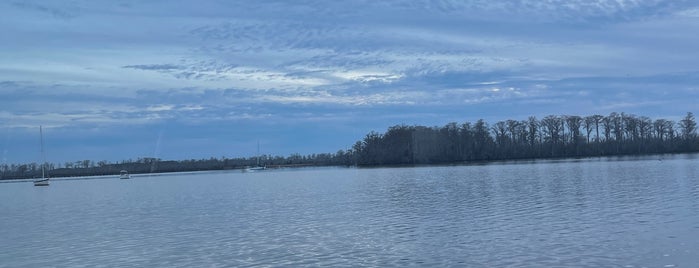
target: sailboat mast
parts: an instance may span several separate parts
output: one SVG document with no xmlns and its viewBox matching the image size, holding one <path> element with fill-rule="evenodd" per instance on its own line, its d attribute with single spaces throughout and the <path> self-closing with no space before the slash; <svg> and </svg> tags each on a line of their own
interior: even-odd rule
<svg viewBox="0 0 699 268">
<path fill-rule="evenodd" d="M 259 168 L 260 164 L 260 148 L 259 139 L 257 142 L 257 165 Z"/>
<path fill-rule="evenodd" d="M 41 165 L 42 173 L 42 179 L 45 178 L 45 164 L 46 162 L 44 150 L 44 146 L 43 133 L 42 126 L 40 126 L 40 137 L 41 151 L 42 161 Z"/>
</svg>

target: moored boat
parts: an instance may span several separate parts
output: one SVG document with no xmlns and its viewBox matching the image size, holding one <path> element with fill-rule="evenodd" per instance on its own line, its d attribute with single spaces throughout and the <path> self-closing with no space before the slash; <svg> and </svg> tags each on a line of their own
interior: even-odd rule
<svg viewBox="0 0 699 268">
<path fill-rule="evenodd" d="M 44 150 L 43 133 L 42 127 L 40 125 L 40 142 L 41 146 L 42 164 L 41 163 L 42 177 L 39 179 L 35 179 L 33 182 L 34 186 L 49 186 L 49 179 L 46 173 L 45 169 L 46 163 Z"/>
<path fill-rule="evenodd" d="M 245 169 L 248 171 L 256 171 L 265 170 L 266 168 L 266 166 L 261 165 L 260 162 L 260 145 L 258 140 L 257 145 L 257 165 L 253 167 L 249 167 Z"/>
</svg>

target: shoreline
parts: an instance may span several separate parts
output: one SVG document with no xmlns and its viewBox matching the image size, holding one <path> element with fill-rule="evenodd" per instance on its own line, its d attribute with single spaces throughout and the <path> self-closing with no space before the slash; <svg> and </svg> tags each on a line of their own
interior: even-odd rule
<svg viewBox="0 0 699 268">
<path fill-rule="evenodd" d="M 564 162 L 590 160 L 606 158 L 646 158 L 649 160 L 656 158 L 660 161 L 664 160 L 664 156 L 675 156 L 699 154 L 699 152 L 681 152 L 677 153 L 641 154 L 625 154 L 611 155 L 591 156 L 569 157 L 539 158 L 499 159 L 495 160 L 481 160 L 442 163 L 412 164 L 397 164 L 393 165 L 389 164 L 379 165 L 324 165 L 302 164 L 272 165 L 267 166 L 268 170 L 285 169 L 308 168 L 328 167 L 370 169 L 377 168 L 399 168 L 422 167 L 474 166 L 476 165 L 505 164 L 526 164 L 539 163 Z M 169 171 L 158 171 L 142 173 L 131 173 L 132 177 L 143 177 L 160 176 L 176 174 L 212 173 L 225 172 L 246 172 L 246 167 L 236 167 L 232 168 L 195 170 Z M 62 180 L 77 180 L 118 178 L 119 172 L 112 174 L 94 174 L 66 176 L 57 176 L 51 177 L 51 179 Z M 0 179 L 0 183 L 9 183 L 31 181 L 37 177 L 26 177 L 24 178 L 4 178 Z M 76 171 L 83 171 L 82 168 Z M 76 172 L 77 175 L 82 172 Z"/>
</svg>

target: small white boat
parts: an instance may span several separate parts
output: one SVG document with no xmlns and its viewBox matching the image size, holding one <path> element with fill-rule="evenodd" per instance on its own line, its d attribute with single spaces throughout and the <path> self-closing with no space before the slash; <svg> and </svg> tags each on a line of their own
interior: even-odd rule
<svg viewBox="0 0 699 268">
<path fill-rule="evenodd" d="M 119 178 L 122 179 L 130 179 L 130 174 L 125 170 L 121 170 L 120 173 Z"/>
<path fill-rule="evenodd" d="M 34 186 L 49 186 L 49 178 L 41 178 L 43 179 L 38 179 L 34 180 Z"/>
<path fill-rule="evenodd" d="M 49 186 L 49 179 L 47 175 L 46 174 L 45 167 L 46 163 L 44 151 L 43 132 L 41 125 L 40 127 L 40 137 L 41 149 L 42 161 L 43 161 L 41 165 L 42 175 L 41 179 L 35 179 L 33 182 L 34 186 Z"/>
<path fill-rule="evenodd" d="M 267 168 L 264 166 L 257 166 L 253 167 L 249 167 L 245 170 L 250 171 L 257 171 L 264 170 Z"/>
</svg>

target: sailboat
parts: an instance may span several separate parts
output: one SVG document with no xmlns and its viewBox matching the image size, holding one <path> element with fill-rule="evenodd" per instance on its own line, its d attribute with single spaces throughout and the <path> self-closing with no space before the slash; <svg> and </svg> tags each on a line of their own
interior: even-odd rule
<svg viewBox="0 0 699 268">
<path fill-rule="evenodd" d="M 266 168 L 266 167 L 261 165 L 260 162 L 260 145 L 258 140 L 257 147 L 257 165 L 254 167 L 248 167 L 247 170 L 250 171 L 254 171 L 265 170 Z"/>
<path fill-rule="evenodd" d="M 41 165 L 42 175 L 41 179 L 35 179 L 33 183 L 34 183 L 34 186 L 49 186 L 49 179 L 47 175 L 46 177 L 45 166 L 46 163 L 44 149 L 43 135 L 43 131 L 41 125 L 40 127 L 40 135 L 41 147 L 42 163 Z"/>
</svg>

